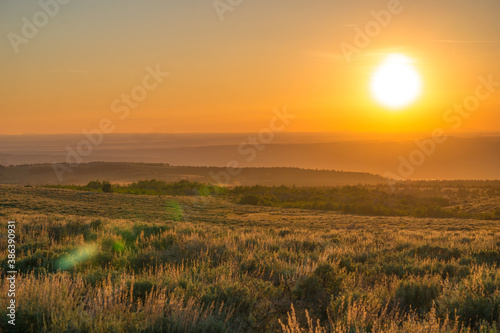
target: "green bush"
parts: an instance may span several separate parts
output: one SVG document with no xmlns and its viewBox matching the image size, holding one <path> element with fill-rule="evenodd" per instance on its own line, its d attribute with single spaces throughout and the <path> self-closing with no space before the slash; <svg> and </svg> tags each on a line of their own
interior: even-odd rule
<svg viewBox="0 0 500 333">
<path fill-rule="evenodd" d="M 99 180 L 95 181 L 90 181 L 86 186 L 88 189 L 93 190 L 101 190 L 103 185 L 102 184 Z"/>
</svg>

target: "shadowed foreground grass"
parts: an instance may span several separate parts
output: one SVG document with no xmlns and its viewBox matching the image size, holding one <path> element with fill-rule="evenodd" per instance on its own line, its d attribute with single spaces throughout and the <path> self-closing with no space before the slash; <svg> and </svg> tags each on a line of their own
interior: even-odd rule
<svg viewBox="0 0 500 333">
<path fill-rule="evenodd" d="M 229 203 L 219 198 L 207 197 L 202 203 L 191 197 L 134 196 L 125 194 L 93 193 L 41 188 L 1 187 L 2 219 L 17 221 L 17 266 L 21 273 L 17 281 L 17 329 L 21 332 L 361 332 L 497 332 L 500 322 L 500 227 L 496 221 L 399 217 L 368 217 L 345 215 L 329 212 L 241 205 Z M 6 298 L 0 299 L 0 317 L 6 318 Z M 3 295 L 8 285 L 2 272 L 1 287 Z M 0 328 L 7 331 L 6 321 L 2 319 Z M 1 247 L 6 249 L 6 238 L 1 238 Z"/>
</svg>

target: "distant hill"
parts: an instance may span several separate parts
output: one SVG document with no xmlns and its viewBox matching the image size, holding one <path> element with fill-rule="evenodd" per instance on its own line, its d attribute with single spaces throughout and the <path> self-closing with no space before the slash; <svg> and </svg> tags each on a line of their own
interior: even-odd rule
<svg viewBox="0 0 500 333">
<path fill-rule="evenodd" d="M 412 172 L 400 173 L 402 177 L 415 180 L 422 179 L 500 179 L 500 134 L 453 137 L 448 137 L 446 141 L 435 145 L 430 152 L 422 150 L 414 139 L 419 138 L 425 149 L 429 149 L 425 142 L 429 143 L 428 133 L 410 138 L 398 137 L 376 138 L 351 137 L 346 134 L 342 135 L 314 133 L 278 133 L 271 143 L 258 146 L 250 145 L 248 139 L 252 134 L 238 133 L 240 134 L 109 134 L 99 146 L 94 147 L 91 154 L 83 158 L 83 162 L 101 162 L 166 163 L 173 165 L 206 166 L 224 167 L 230 161 L 235 161 L 242 167 L 292 167 L 306 169 L 347 170 L 357 172 L 367 172 L 384 176 L 388 172 L 398 177 L 402 158 L 408 162 L 411 158 L 419 164 Z M 0 165 L 12 165 L 60 162 L 66 161 L 69 149 L 76 149 L 76 145 L 83 139 L 83 135 L 46 135 L 0 136 Z M 198 176 L 207 176 L 203 171 Z"/>
<path fill-rule="evenodd" d="M 83 185 L 92 180 L 106 180 L 116 183 L 128 183 L 140 180 L 151 179 L 170 181 L 178 181 L 183 179 L 205 183 L 220 183 L 232 185 L 272 185 L 321 186 L 352 185 L 360 184 L 378 184 L 387 182 L 383 177 L 367 173 L 323 170 L 316 170 L 278 167 L 274 168 L 241 168 L 238 175 L 231 176 L 226 168 L 213 167 L 170 166 L 165 164 L 155 163 L 100 162 L 79 164 L 65 164 L 69 171 L 62 175 L 62 181 L 58 180 L 51 164 L 24 165 L 4 167 L 0 167 L 0 184 L 42 185 L 53 184 L 68 184 Z"/>
</svg>

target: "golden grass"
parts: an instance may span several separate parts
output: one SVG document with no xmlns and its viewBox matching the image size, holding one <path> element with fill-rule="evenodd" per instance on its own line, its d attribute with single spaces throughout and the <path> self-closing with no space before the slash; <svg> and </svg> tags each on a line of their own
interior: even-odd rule
<svg viewBox="0 0 500 333">
<path fill-rule="evenodd" d="M 28 332 L 390 332 L 496 332 L 500 326 L 500 232 L 498 222 L 492 221 L 398 217 L 365 217 L 342 215 L 330 212 L 235 205 L 217 198 L 157 197 L 93 193 L 84 195 L 75 191 L 14 187 L 1 187 L 2 219 L 17 221 L 17 263 L 21 273 L 17 279 L 18 326 Z M 168 208 L 167 201 L 178 202 L 182 215 L 181 219 Z M 89 245 L 96 250 L 82 260 L 76 255 Z M 58 263 L 67 258 L 73 263 L 64 270 L 58 269 Z M 5 295 L 7 283 L 3 272 L 0 291 Z M 6 298 L 1 297 L 0 309 L 6 309 Z M 0 238 L 0 248 L 6 249 L 6 238 Z"/>
</svg>

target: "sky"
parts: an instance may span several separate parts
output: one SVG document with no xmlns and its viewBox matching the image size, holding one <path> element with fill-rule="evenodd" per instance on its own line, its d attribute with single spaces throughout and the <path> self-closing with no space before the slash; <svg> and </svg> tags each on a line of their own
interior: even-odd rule
<svg viewBox="0 0 500 333">
<path fill-rule="evenodd" d="M 497 132 L 500 124 L 500 85 L 471 112 L 462 116 L 451 109 L 474 95 L 481 78 L 500 83 L 500 0 L 393 0 L 389 1 L 367 0 L 346 1 L 328 0 L 240 0 L 147 0 L 143 1 L 121 0 L 54 0 L 24 1 L 6 0 L 0 2 L 0 135 L 36 133 L 43 134 L 76 133 L 98 129 L 103 119 L 110 119 L 116 133 L 203 133 L 256 132 L 268 126 L 274 116 L 273 109 L 285 109 L 296 117 L 283 130 L 290 132 L 321 132 L 430 133 L 438 127 L 450 132 Z M 403 54 L 411 59 L 422 80 L 422 92 L 414 103 L 396 112 L 376 102 L 369 91 L 370 79 L 379 64 L 390 54 Z M 377 26 L 366 45 L 356 44 L 357 31 L 365 29 L 376 21 L 373 13 L 390 13 L 390 18 Z M 357 46 L 357 51 L 346 58 L 341 45 Z M 124 102 L 134 91 L 137 98 Z"/>
</svg>

